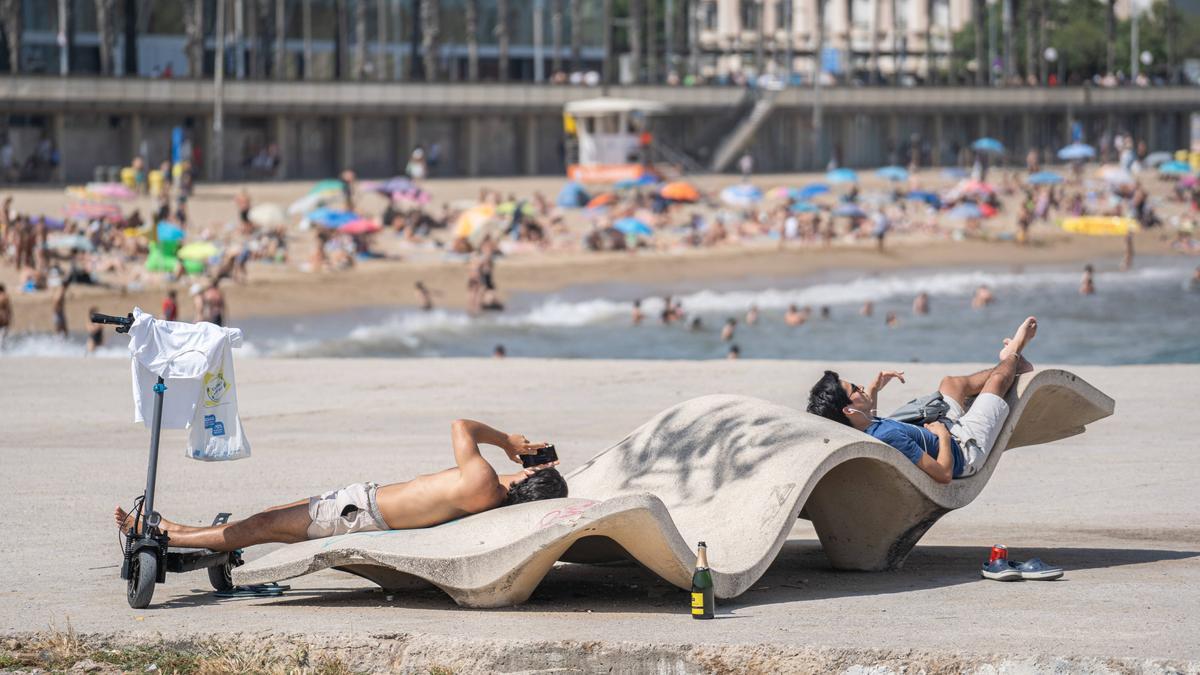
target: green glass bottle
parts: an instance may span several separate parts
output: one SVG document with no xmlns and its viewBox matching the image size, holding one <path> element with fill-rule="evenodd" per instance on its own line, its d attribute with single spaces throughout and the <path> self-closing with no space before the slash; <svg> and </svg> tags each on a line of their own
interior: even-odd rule
<svg viewBox="0 0 1200 675">
<path fill-rule="evenodd" d="M 692 577 L 691 600 L 691 613 L 693 619 L 713 619 L 715 607 L 713 583 L 707 559 L 706 544 L 702 540 L 698 545 L 696 568 Z"/>
</svg>

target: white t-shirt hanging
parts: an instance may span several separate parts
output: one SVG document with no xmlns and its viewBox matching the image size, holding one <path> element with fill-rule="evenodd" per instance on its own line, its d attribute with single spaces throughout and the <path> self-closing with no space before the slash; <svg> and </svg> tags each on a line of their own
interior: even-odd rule
<svg viewBox="0 0 1200 675">
<path fill-rule="evenodd" d="M 243 344 L 242 330 L 234 328 L 224 328 L 205 322 L 193 324 L 158 320 L 135 307 L 134 321 L 129 330 L 135 421 L 141 421 L 149 428 L 153 420 L 154 386 L 162 376 L 168 389 L 164 395 L 161 428 L 193 428 L 189 438 L 188 457 L 207 460 L 236 459 L 249 455 L 249 447 L 237 415 L 235 381 L 230 350 Z"/>
</svg>

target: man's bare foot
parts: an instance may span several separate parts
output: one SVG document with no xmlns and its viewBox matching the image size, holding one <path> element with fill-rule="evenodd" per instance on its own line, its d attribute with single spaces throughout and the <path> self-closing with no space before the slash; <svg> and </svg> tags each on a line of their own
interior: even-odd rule
<svg viewBox="0 0 1200 675">
<path fill-rule="evenodd" d="M 1002 360 L 1013 354 L 1020 355 L 1023 350 L 1036 334 L 1037 330 L 1037 321 L 1035 317 L 1030 316 L 1022 322 L 1011 339 L 1005 340 L 1005 345 L 999 355 Z"/>
<path fill-rule="evenodd" d="M 120 531 L 124 534 L 128 534 L 134 525 L 134 517 L 119 506 L 114 509 L 114 519 Z"/>
<path fill-rule="evenodd" d="M 1026 359 L 1023 355 L 1017 354 L 1019 360 L 1018 363 L 1016 373 L 1021 374 L 1032 372 L 1034 368 L 1033 364 Z M 1007 347 L 1012 340 L 1006 337 L 1003 341 L 1004 345 Z M 1004 349 L 1001 352 L 1001 359 L 1005 358 L 1004 355 Z"/>
</svg>

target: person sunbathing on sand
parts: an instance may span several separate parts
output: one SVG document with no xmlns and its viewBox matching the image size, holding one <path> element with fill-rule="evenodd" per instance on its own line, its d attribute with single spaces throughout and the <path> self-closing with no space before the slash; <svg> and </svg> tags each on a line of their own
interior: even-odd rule
<svg viewBox="0 0 1200 675">
<path fill-rule="evenodd" d="M 557 461 L 501 475 L 481 456 L 479 443 L 500 447 L 511 461 L 521 465 L 520 456 L 535 454 L 547 444 L 531 442 L 521 434 L 506 434 L 479 422 L 461 419 L 452 423 L 451 434 L 456 467 L 417 477 L 409 481 L 380 486 L 373 483 L 360 483 L 287 504 L 272 507 L 241 521 L 206 527 L 185 526 L 162 518 L 160 526 L 173 546 L 228 551 L 264 543 L 292 543 L 353 532 L 425 528 L 498 507 L 538 500 L 567 497 L 567 484 L 555 467 Z M 119 507 L 113 512 L 118 527 L 126 534 L 135 527 L 134 517 Z"/>
<path fill-rule="evenodd" d="M 1005 340 L 998 365 L 971 375 L 946 377 L 940 382 L 939 391 L 950 407 L 944 418 L 951 426 L 940 420 L 921 426 L 878 417 L 875 412 L 878 392 L 893 378 L 905 382 L 903 371 L 883 371 L 865 388 L 841 379 L 837 373 L 827 370 L 810 391 L 808 411 L 862 431 L 894 447 L 940 484 L 973 475 L 983 467 L 1009 411 L 1004 397 L 1017 374 L 1031 371 L 1033 367 L 1021 354 L 1037 332 L 1036 317 L 1028 317 L 1018 328 L 1012 338 Z M 967 410 L 966 404 L 974 396 L 974 401 Z"/>
</svg>

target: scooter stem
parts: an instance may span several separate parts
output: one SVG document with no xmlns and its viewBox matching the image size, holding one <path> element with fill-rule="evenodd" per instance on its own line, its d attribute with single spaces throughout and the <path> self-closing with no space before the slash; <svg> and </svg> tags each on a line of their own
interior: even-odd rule
<svg viewBox="0 0 1200 675">
<path fill-rule="evenodd" d="M 154 500 L 162 413 L 164 394 L 167 388 L 161 375 L 154 387 L 155 397 L 151 433 L 151 441 L 144 502 L 144 512 L 147 526 L 156 529 L 161 521 L 159 516 L 154 510 Z"/>
</svg>

